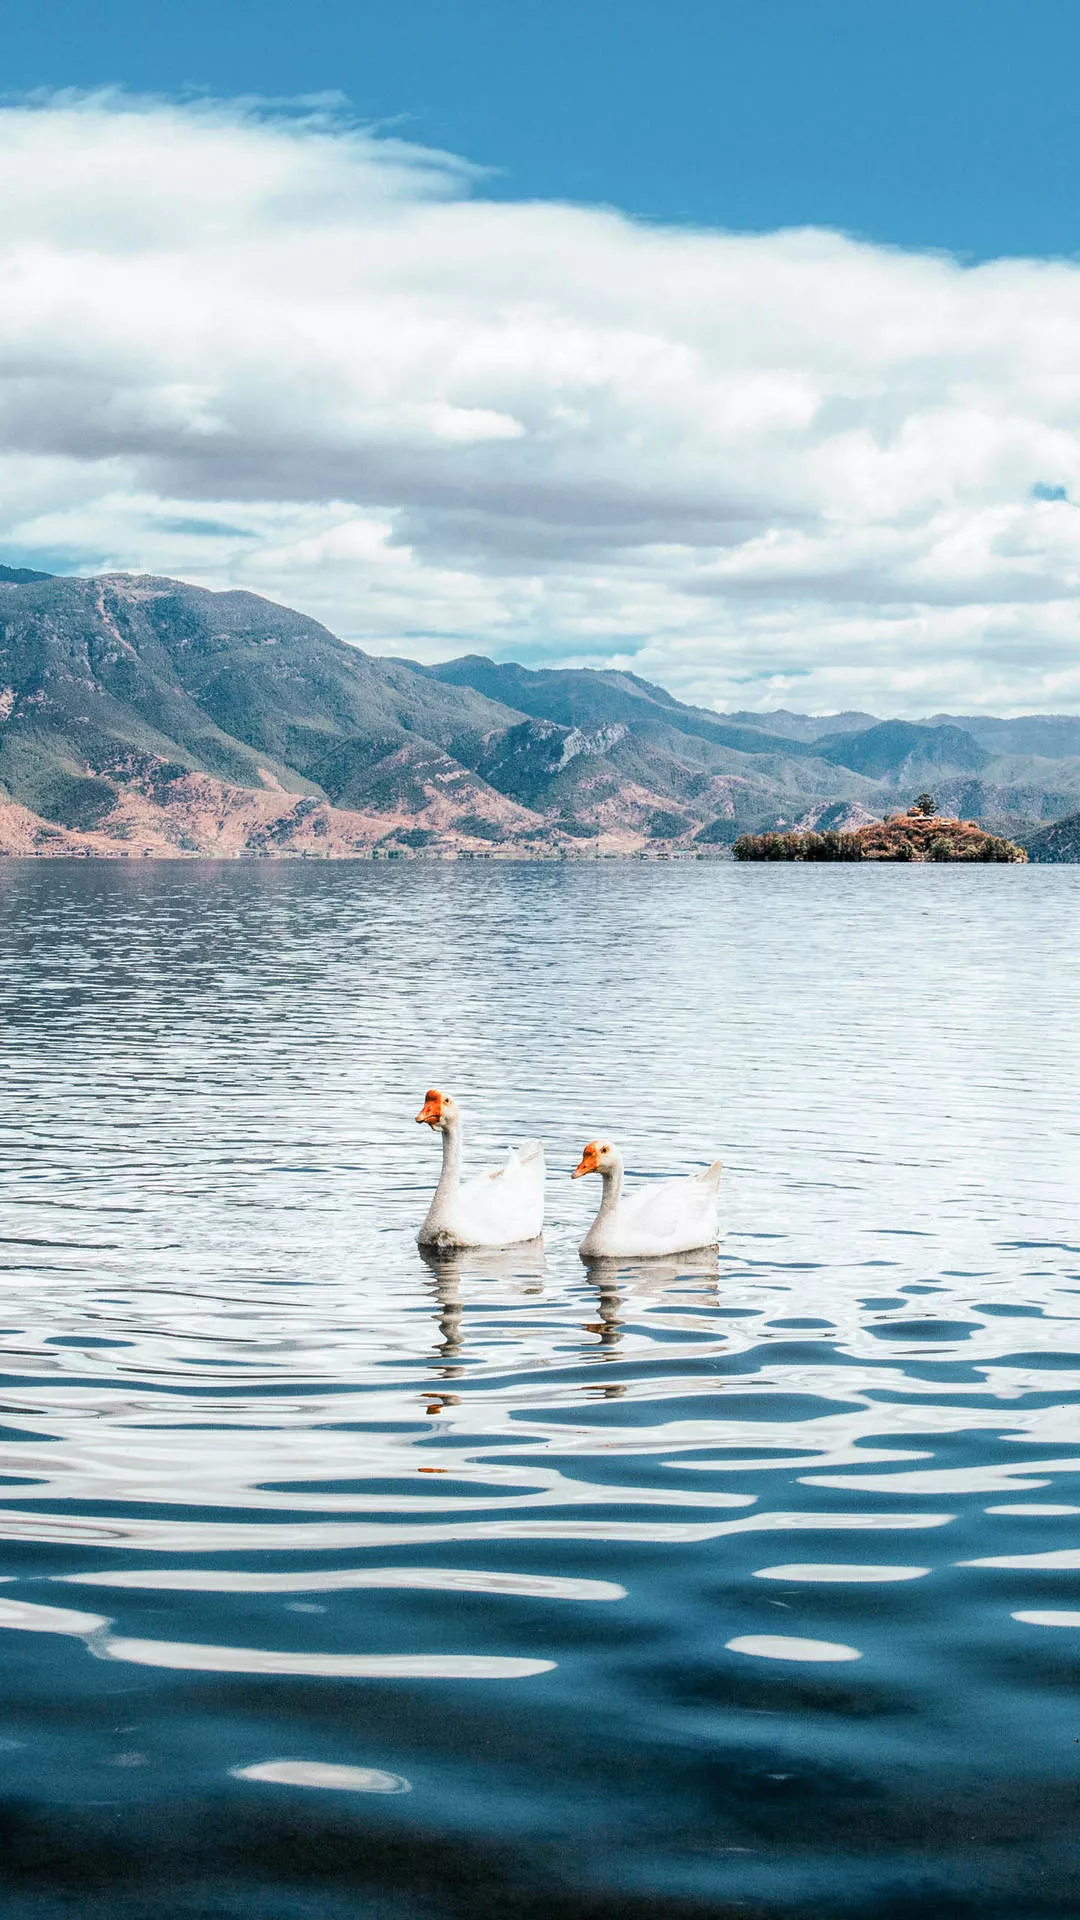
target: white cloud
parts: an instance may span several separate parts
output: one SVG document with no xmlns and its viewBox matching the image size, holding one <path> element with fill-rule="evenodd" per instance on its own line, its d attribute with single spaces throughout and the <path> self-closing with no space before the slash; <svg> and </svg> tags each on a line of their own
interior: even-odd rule
<svg viewBox="0 0 1080 1920">
<path fill-rule="evenodd" d="M 604 209 L 492 202 L 464 163 L 359 130 L 335 114 L 61 96 L 0 111 L 0 544 L 21 561 L 173 572 L 212 585 L 243 584 L 307 610 L 372 648 L 435 658 L 475 648 L 536 660 L 621 661 L 689 696 L 726 705 L 868 706 L 885 711 L 1080 707 L 1080 403 L 1080 266 L 1013 260 L 973 268 L 808 230 L 752 237 L 643 227 Z"/>
</svg>

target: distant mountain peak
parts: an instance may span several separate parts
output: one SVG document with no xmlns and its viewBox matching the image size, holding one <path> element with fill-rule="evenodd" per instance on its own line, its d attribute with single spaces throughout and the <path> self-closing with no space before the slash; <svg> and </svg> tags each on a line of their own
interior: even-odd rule
<svg viewBox="0 0 1080 1920">
<path fill-rule="evenodd" d="M 27 568 L 11 567 L 0 563 L 0 583 L 16 585 L 27 585 L 59 577 L 49 573 L 41 572 Z"/>
<path fill-rule="evenodd" d="M 870 777 L 909 783 L 936 772 L 957 773 L 980 772 L 992 758 L 966 730 L 953 725 L 927 726 L 902 720 L 882 721 L 865 730 L 824 737 L 817 742 L 817 750 L 824 759 Z"/>
</svg>

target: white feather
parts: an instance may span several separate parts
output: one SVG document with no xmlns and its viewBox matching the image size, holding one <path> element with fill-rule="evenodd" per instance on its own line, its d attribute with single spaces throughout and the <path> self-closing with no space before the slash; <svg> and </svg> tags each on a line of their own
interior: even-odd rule
<svg viewBox="0 0 1080 1920">
<path fill-rule="evenodd" d="M 604 1182 L 604 1194 L 596 1217 L 579 1248 L 585 1258 L 652 1258 L 713 1246 L 718 1242 L 718 1190 L 722 1174 L 721 1161 L 686 1177 L 649 1181 L 630 1194 L 622 1193 L 622 1160 L 616 1148 L 606 1148 L 607 1163 L 599 1166 Z"/>
</svg>

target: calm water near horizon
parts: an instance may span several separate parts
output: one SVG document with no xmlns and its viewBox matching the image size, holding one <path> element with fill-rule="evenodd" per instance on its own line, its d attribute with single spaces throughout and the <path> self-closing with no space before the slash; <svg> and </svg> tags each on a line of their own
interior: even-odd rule
<svg viewBox="0 0 1080 1920">
<path fill-rule="evenodd" d="M 1080 868 L 5 862 L 0 865 L 0 1249 L 0 1912 L 6 1920 L 502 1920 L 892 1920 L 1076 1915 L 1080 1889 Z M 549 1227 L 544 1247 L 428 1265 L 413 1241 L 438 1170 L 438 1142 L 412 1118 L 431 1084 L 458 1095 L 475 1165 L 538 1132 L 549 1148 Z M 606 1130 L 639 1174 L 686 1171 L 719 1153 L 726 1165 L 720 1253 L 588 1273 L 575 1252 L 599 1189 L 568 1177 L 586 1139 Z"/>
</svg>

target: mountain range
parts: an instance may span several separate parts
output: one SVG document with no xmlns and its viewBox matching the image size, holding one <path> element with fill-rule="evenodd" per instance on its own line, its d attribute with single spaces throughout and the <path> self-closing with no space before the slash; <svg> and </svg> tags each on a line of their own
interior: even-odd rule
<svg viewBox="0 0 1080 1920">
<path fill-rule="evenodd" d="M 0 567 L 0 853 L 315 854 L 434 851 L 531 853 L 721 851 L 742 833 L 788 826 L 857 826 L 891 813 L 931 786 L 939 807 L 1021 840 L 1080 811 L 1080 716 L 934 716 L 918 724 L 866 714 L 718 713 L 684 703 L 630 672 L 531 668 L 471 655 L 434 667 L 364 653 L 305 616 L 244 591 L 212 592 L 171 579 L 117 574 L 86 578 Z"/>
</svg>

